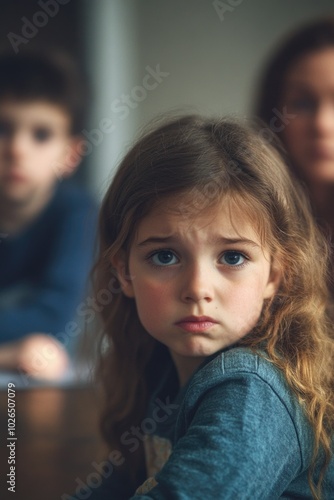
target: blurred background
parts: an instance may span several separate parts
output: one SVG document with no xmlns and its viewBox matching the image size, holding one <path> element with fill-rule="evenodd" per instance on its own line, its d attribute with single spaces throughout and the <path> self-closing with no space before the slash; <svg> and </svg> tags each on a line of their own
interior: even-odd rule
<svg viewBox="0 0 334 500">
<path fill-rule="evenodd" d="M 93 90 L 89 120 L 85 133 L 89 146 L 79 175 L 95 197 L 100 199 L 116 165 L 139 132 L 152 118 L 166 111 L 175 110 L 208 114 L 230 114 L 242 116 L 251 112 L 256 86 L 262 66 L 274 48 L 294 26 L 323 15 L 334 14 L 333 2 L 329 0 L 235 0 L 218 1 L 208 0 L 126 0 L 13 0 L 9 1 L 1 0 L 0 45 L 18 51 L 31 44 L 62 48 L 71 53 L 84 68 Z"/>
</svg>

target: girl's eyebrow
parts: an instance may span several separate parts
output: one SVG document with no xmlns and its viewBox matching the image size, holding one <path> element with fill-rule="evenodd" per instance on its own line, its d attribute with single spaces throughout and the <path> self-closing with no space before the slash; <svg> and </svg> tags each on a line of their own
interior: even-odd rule
<svg viewBox="0 0 334 500">
<path fill-rule="evenodd" d="M 177 238 L 173 236 L 160 237 L 154 236 L 152 237 L 150 237 L 139 243 L 138 242 L 138 246 L 145 246 L 154 243 L 172 243 L 177 241 Z"/>
<path fill-rule="evenodd" d="M 213 237 L 213 244 L 240 244 L 259 247 L 260 249 L 260 245 L 254 241 L 246 238 L 229 238 L 221 236 Z M 164 243 L 175 243 L 179 241 L 178 237 L 172 236 L 160 237 L 156 236 L 152 236 L 137 244 L 139 247 L 146 246 L 151 244 Z"/>
</svg>

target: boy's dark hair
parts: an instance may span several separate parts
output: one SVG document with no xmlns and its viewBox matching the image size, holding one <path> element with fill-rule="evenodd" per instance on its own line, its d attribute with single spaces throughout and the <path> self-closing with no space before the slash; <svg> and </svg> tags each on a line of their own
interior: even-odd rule
<svg viewBox="0 0 334 500">
<path fill-rule="evenodd" d="M 75 63 L 68 55 L 60 52 L 36 50 L 20 53 L 16 55 L 6 52 L 0 53 L 0 100 L 11 99 L 22 101 L 45 101 L 59 106 L 71 116 L 71 134 L 78 134 L 83 130 L 88 96 L 88 88 Z"/>
</svg>

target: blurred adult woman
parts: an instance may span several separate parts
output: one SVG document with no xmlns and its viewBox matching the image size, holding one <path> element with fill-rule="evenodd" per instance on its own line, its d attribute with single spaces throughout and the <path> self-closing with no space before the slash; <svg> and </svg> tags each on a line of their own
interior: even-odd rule
<svg viewBox="0 0 334 500">
<path fill-rule="evenodd" d="M 319 223 L 325 228 L 329 235 L 334 236 L 334 17 L 318 20 L 299 29 L 288 37 L 271 59 L 265 70 L 260 87 L 256 114 L 267 124 L 272 131 L 278 134 L 290 158 L 291 167 L 307 186 L 315 214 Z"/>
</svg>

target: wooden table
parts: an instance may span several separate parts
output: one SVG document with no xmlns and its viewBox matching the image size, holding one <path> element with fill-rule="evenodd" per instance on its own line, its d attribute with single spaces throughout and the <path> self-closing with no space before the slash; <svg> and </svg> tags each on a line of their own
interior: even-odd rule
<svg viewBox="0 0 334 500">
<path fill-rule="evenodd" d="M 9 483 L 7 484 L 9 469 L 8 458 L 11 448 L 6 446 L 8 442 L 7 421 L 7 390 L 0 390 L 0 498 L 18 500 L 69 500 L 81 480 L 85 483 L 89 475 L 96 471 L 92 465 L 94 461 L 100 463 L 105 455 L 105 449 L 99 436 L 98 427 L 98 404 L 97 395 L 91 387 L 77 388 L 39 388 L 16 391 L 16 418 L 15 467 L 16 493 L 8 492 Z"/>
</svg>

